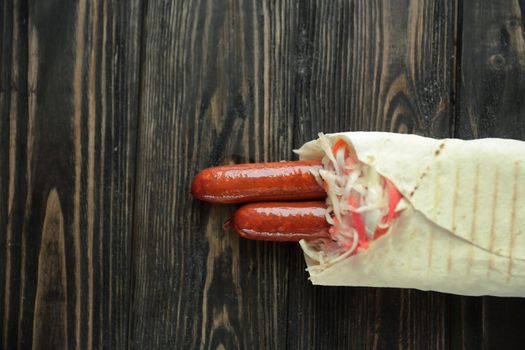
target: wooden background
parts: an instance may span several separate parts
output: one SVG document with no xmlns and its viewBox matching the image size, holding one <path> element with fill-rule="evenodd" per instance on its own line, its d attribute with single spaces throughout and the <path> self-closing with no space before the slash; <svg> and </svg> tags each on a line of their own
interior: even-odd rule
<svg viewBox="0 0 525 350">
<path fill-rule="evenodd" d="M 292 149 L 315 137 L 319 131 L 384 130 L 433 136 L 471 138 L 493 136 L 525 139 L 525 79 L 524 0 L 350 0 L 346 1 L 170 0 L 1 0 L 0 5 L 0 348 L 5 349 L 125 349 L 286 349 L 431 349 L 521 349 L 525 341 L 525 300 L 484 297 L 472 298 L 411 290 L 313 287 L 309 284 L 298 245 L 246 241 L 220 228 L 234 208 L 197 202 L 189 195 L 190 180 L 199 169 L 217 164 L 293 159 Z"/>
</svg>

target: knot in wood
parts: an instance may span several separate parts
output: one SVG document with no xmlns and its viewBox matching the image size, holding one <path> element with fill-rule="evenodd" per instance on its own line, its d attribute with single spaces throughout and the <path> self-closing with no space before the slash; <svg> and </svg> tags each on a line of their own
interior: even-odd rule
<svg viewBox="0 0 525 350">
<path fill-rule="evenodd" d="M 500 70 L 504 68 L 506 64 L 506 60 L 503 55 L 499 54 L 493 54 L 489 59 L 489 63 L 492 69 L 496 70 Z"/>
</svg>

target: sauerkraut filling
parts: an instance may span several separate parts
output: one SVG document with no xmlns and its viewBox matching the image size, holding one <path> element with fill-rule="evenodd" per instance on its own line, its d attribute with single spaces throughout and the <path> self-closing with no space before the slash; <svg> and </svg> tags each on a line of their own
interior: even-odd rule
<svg viewBox="0 0 525 350">
<path fill-rule="evenodd" d="M 332 143 L 330 139 L 321 133 L 319 141 L 325 155 L 322 159 L 323 169 L 313 175 L 327 192 L 327 209 L 326 220 L 332 225 L 329 231 L 330 238 L 307 240 L 301 240 L 300 244 L 307 256 L 319 264 L 309 266 L 310 272 L 321 270 L 361 251 L 365 250 L 372 241 L 387 233 L 397 215 L 403 208 L 402 196 L 390 180 L 382 176 L 372 167 L 358 160 L 353 150 L 343 138 L 337 139 Z"/>
</svg>

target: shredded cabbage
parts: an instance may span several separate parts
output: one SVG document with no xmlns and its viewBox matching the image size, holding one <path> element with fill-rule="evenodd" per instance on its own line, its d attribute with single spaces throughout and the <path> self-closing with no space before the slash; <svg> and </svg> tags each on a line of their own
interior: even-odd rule
<svg viewBox="0 0 525 350">
<path fill-rule="evenodd" d="M 309 271 L 314 272 L 320 271 L 356 253 L 361 249 L 365 249 L 367 244 L 360 248 L 362 238 L 359 234 L 356 220 L 360 220 L 364 228 L 365 240 L 372 241 L 377 230 L 387 230 L 390 226 L 389 222 L 383 222 L 389 211 L 389 195 L 383 178 L 375 169 L 345 153 L 349 148 L 340 147 L 334 151 L 330 139 L 321 133 L 319 137 L 319 143 L 325 154 L 321 161 L 324 167 L 318 174 L 314 174 L 318 182 L 323 185 L 327 192 L 327 212 L 326 219 L 332 226 L 330 230 L 330 239 L 301 240 L 300 245 L 307 256 L 319 264 L 310 266 Z M 404 209 L 404 201 L 400 201 L 395 208 L 396 212 Z"/>
</svg>

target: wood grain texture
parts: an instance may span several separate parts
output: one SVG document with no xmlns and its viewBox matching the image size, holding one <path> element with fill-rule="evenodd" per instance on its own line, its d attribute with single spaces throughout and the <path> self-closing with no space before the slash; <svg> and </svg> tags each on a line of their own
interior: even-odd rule
<svg viewBox="0 0 525 350">
<path fill-rule="evenodd" d="M 11 234 L 11 227 L 15 224 L 20 225 L 21 217 L 19 210 L 20 206 L 18 198 L 14 198 L 15 189 L 24 197 L 23 189 L 25 185 L 24 174 L 14 177 L 14 170 L 17 164 L 17 158 L 25 156 L 25 147 L 15 148 L 15 139 L 12 135 L 20 129 L 24 130 L 24 124 L 17 122 L 27 117 L 28 88 L 27 81 L 27 8 L 22 6 L 19 1 L 5 1 L 2 6 L 3 10 L 2 19 L 2 63 L 0 69 L 2 73 L 2 112 L 0 119 L 2 126 L 2 148 L 0 148 L 0 160 L 2 164 L 2 170 L 0 174 L 2 185 L 2 201 L 0 202 L 1 232 L 0 260 L 2 264 L 2 299 L 1 303 L 2 317 L 2 327 L 1 332 L 2 348 L 15 347 L 17 342 L 16 335 L 18 331 L 18 320 L 16 316 L 19 312 L 20 277 L 20 259 L 17 255 L 21 247 L 21 241 L 20 236 Z"/>
<path fill-rule="evenodd" d="M 279 348 L 286 343 L 287 260 L 290 246 L 241 240 L 231 232 L 223 232 L 222 223 L 232 212 L 233 207 L 213 206 L 193 200 L 189 193 L 191 179 L 199 169 L 218 164 L 291 158 L 293 121 L 294 57 L 295 43 L 289 41 L 286 33 L 293 32 L 297 23 L 285 17 L 297 12 L 293 2 L 274 3 L 254 1 L 160 1 L 148 3 L 144 28 L 144 55 L 142 76 L 141 115 L 138 161 L 134 241 L 134 277 L 131 333 L 131 346 L 135 348 Z"/>
<path fill-rule="evenodd" d="M 507 0 L 496 3 L 489 3 L 473 0 L 464 0 L 461 78 L 459 121 L 457 134 L 463 138 L 496 137 L 523 139 L 525 134 L 525 102 L 523 98 L 525 91 L 525 43 L 523 31 L 525 1 Z"/>
<path fill-rule="evenodd" d="M 524 0 L 506 0 L 493 4 L 480 0 L 338 0 L 334 1 L 180 0 L 95 0 L 5 0 L 0 3 L 0 349 L 90 349 L 94 348 L 171 349 L 217 348 L 236 349 L 336 349 L 519 348 L 525 340 L 519 327 L 525 323 L 525 302 L 515 298 L 474 298 L 400 289 L 314 287 L 308 282 L 303 258 L 298 245 L 246 241 L 221 227 L 235 208 L 196 202 L 189 194 L 191 178 L 202 168 L 222 164 L 293 159 L 292 149 L 317 136 L 319 131 L 384 130 L 440 137 L 455 136 L 465 138 L 492 136 L 525 139 L 523 92 L 525 88 Z"/>
<path fill-rule="evenodd" d="M 413 348 L 448 346 L 449 296 L 413 291 L 312 287 L 307 280 L 302 256 L 296 246 L 276 246 L 268 243 L 240 241 L 232 234 L 222 232 L 221 225 L 232 209 L 193 202 L 188 193 L 191 177 L 202 167 L 230 162 L 272 160 L 291 157 L 290 149 L 315 136 L 317 132 L 354 129 L 373 129 L 420 133 L 437 137 L 450 135 L 453 107 L 455 60 L 456 3 L 452 1 L 428 2 L 405 1 L 387 2 L 341 1 L 335 4 L 311 1 L 271 3 L 193 1 L 149 3 L 146 11 L 142 91 L 134 239 L 134 286 L 131 333 L 133 347 L 169 347 L 282 348 L 386 347 L 392 344 Z"/>
<path fill-rule="evenodd" d="M 10 2 L 3 2 L 0 6 L 0 281 L 5 281 L 5 271 L 7 244 L 7 238 L 5 232 L 7 224 L 7 204 L 8 162 L 9 158 L 8 154 L 9 136 L 8 125 L 9 127 L 9 103 L 8 99 L 10 88 L 10 79 L 11 57 L 7 54 L 11 52 L 12 39 L 11 34 L 13 32 L 11 19 L 13 14 Z M 0 331 L 3 335 L 4 326 L 7 327 L 4 321 L 4 301 L 7 291 L 4 287 L 0 287 Z"/>
<path fill-rule="evenodd" d="M 455 136 L 463 138 L 495 137 L 512 138 L 525 140 L 525 103 L 523 97 L 525 93 L 525 44 L 524 35 L 525 21 L 524 17 L 525 1 L 507 0 L 495 3 L 478 0 L 464 0 L 463 6 L 461 67 L 457 128 Z M 456 326 L 463 334 L 453 334 L 457 348 L 514 349 L 522 348 L 525 338 L 525 333 L 519 330 L 520 325 L 525 324 L 525 300 L 518 298 L 501 298 L 486 297 L 482 298 L 462 298 L 464 316 L 461 324 Z"/>
<path fill-rule="evenodd" d="M 436 137 L 450 136 L 454 110 L 455 78 L 457 3 L 452 1 L 339 1 L 335 7 L 332 2 L 310 1 L 302 3 L 299 12 L 299 28 L 289 36 L 298 35 L 301 39 L 298 54 L 297 87 L 295 96 L 297 112 L 295 123 L 294 143 L 296 147 L 315 137 L 318 131 L 375 130 L 416 133 Z M 287 347 L 303 349 L 366 348 L 380 349 L 396 347 L 406 349 L 447 348 L 450 342 L 449 322 L 453 315 L 451 296 L 412 290 L 357 288 L 331 288 L 311 286 L 307 279 L 302 254 L 297 250 L 291 259 L 290 274 Z"/>
<path fill-rule="evenodd" d="M 128 339 L 127 331 L 129 298 L 131 238 L 136 136 L 140 29 L 140 2 L 134 1 L 124 3 L 51 0 L 47 2 L 10 0 L 2 3 L 2 78 L 2 86 L 0 130 L 2 137 L 0 182 L 2 186 L 0 206 L 2 279 L 1 323 L 0 349 L 32 348 L 39 349 L 125 347 Z"/>
</svg>

